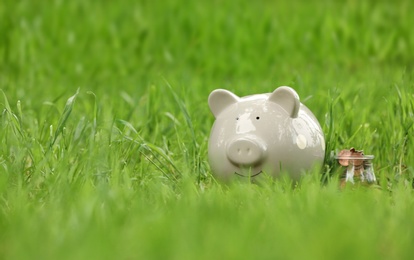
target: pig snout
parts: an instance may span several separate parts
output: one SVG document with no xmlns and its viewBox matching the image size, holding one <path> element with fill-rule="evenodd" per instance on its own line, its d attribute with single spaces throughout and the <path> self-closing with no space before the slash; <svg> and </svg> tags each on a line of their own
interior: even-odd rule
<svg viewBox="0 0 414 260">
<path fill-rule="evenodd" d="M 230 161 L 234 164 L 244 166 L 251 166 L 255 165 L 259 163 L 264 159 L 266 151 L 266 147 L 260 139 L 256 138 L 249 138 L 245 137 L 243 138 L 239 138 L 232 141 L 228 144 L 227 149 L 227 156 Z"/>
</svg>

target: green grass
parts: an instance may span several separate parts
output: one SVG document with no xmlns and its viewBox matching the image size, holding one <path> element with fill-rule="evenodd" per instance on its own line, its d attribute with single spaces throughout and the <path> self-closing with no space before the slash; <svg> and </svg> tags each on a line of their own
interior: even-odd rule
<svg viewBox="0 0 414 260">
<path fill-rule="evenodd" d="M 414 108 L 414 64 L 413 3 L 409 1 L 205 1 L 43 1 L 0 1 L 0 108 L 0 259 L 338 259 L 412 259 L 414 205 L 413 190 L 414 164 L 413 138 Z M 212 177 L 207 160 L 208 135 L 214 119 L 207 106 L 207 96 L 214 88 L 226 88 L 241 96 L 256 93 L 271 92 L 279 85 L 288 85 L 296 89 L 302 100 L 314 113 L 323 127 L 327 143 L 327 152 L 324 169 L 311 171 L 294 189 L 289 179 L 271 180 L 260 185 L 246 183 L 220 184 Z M 338 172 L 329 152 L 351 147 L 375 155 L 374 168 L 379 181 L 378 187 L 348 187 L 342 191 L 338 187 Z"/>
</svg>

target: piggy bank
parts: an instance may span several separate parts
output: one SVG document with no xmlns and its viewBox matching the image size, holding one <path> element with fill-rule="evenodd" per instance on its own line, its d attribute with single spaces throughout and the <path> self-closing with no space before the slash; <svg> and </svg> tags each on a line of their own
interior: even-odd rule
<svg viewBox="0 0 414 260">
<path fill-rule="evenodd" d="M 239 97 L 231 92 L 223 89 L 214 90 L 209 96 L 208 100 L 209 106 L 216 120 L 213 125 L 209 139 L 208 152 L 209 161 L 213 175 L 220 180 L 226 181 L 237 178 L 248 178 L 256 181 L 260 176 L 267 175 L 277 177 L 284 173 L 288 174 L 293 180 L 298 180 L 304 172 L 312 168 L 315 164 L 323 162 L 325 147 L 324 135 L 318 121 L 309 109 L 300 102 L 298 94 L 292 88 L 284 86 L 278 88 L 271 93 L 259 94 L 243 97 Z"/>
</svg>

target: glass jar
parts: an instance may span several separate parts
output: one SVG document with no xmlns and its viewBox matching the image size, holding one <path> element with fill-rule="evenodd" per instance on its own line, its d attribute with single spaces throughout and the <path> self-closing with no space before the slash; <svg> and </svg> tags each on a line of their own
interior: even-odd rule
<svg viewBox="0 0 414 260">
<path fill-rule="evenodd" d="M 376 179 L 375 175 L 372 161 L 375 157 L 372 155 L 364 155 L 362 151 L 357 151 L 352 148 L 349 150 L 343 150 L 334 158 L 338 160 L 339 165 L 345 168 L 341 176 L 341 185 L 345 185 L 348 181 L 353 184 L 358 183 L 372 184 L 376 183 Z"/>
</svg>

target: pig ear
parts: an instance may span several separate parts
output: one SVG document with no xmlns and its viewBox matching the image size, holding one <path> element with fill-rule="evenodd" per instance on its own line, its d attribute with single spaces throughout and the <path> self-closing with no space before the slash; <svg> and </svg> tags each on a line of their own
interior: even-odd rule
<svg viewBox="0 0 414 260">
<path fill-rule="evenodd" d="M 292 118 L 296 118 L 298 115 L 299 110 L 300 106 L 300 102 L 299 97 L 295 90 L 291 88 L 286 86 L 282 86 L 273 91 L 270 95 L 268 99 L 269 101 L 274 102 L 281 106 Z"/>
<path fill-rule="evenodd" d="M 224 109 L 230 105 L 238 102 L 240 98 L 238 96 L 227 90 L 221 89 L 216 89 L 209 95 L 208 102 L 210 109 L 215 117 L 217 117 Z"/>
</svg>

